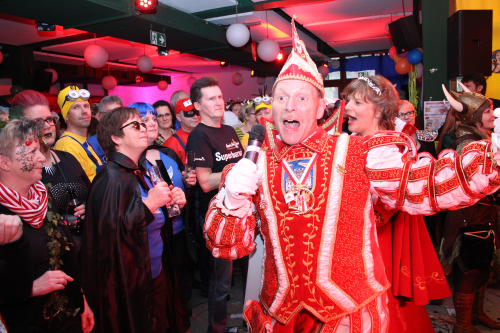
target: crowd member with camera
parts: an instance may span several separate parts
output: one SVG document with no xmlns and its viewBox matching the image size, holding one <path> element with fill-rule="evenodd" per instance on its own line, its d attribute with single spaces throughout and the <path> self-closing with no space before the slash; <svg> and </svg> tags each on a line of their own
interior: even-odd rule
<svg viewBox="0 0 500 333">
<path fill-rule="evenodd" d="M 87 199 L 90 186 L 90 182 L 86 174 L 77 160 L 71 153 L 49 149 L 55 144 L 57 131 L 56 124 L 57 119 L 51 115 L 47 98 L 40 93 L 32 90 L 26 90 L 17 94 L 13 99 L 12 104 L 21 108 L 23 117 L 34 120 L 41 126 L 40 131 L 41 138 L 40 145 L 41 152 L 45 158 L 44 167 L 42 170 L 42 183 L 48 185 L 52 200 L 52 208 L 54 212 L 60 214 L 63 220 L 67 222 L 69 229 L 73 233 L 76 247 L 79 250 L 81 246 L 81 232 L 85 211 L 85 203 Z"/>
<path fill-rule="evenodd" d="M 177 297 L 182 290 L 171 278 L 172 257 L 168 244 L 169 240 L 167 226 L 171 221 L 165 206 L 177 206 L 182 209 L 186 201 L 183 190 L 169 186 L 165 181 L 159 181 L 155 186 L 140 166 L 140 156 L 148 146 L 147 125 L 141 121 L 140 112 L 134 108 L 121 107 L 109 111 L 103 116 L 97 130 L 97 138 L 109 161 L 94 178 L 88 202 L 88 223 L 84 225 L 83 254 L 83 264 L 85 268 L 83 277 L 86 294 L 96 313 L 96 325 L 95 332 L 163 332 L 185 332 L 190 324 L 183 308 L 182 298 Z"/>
<path fill-rule="evenodd" d="M 87 304 L 81 288 L 79 267 L 73 238 L 69 230 L 56 214 L 51 210 L 48 191 L 41 182 L 43 165 L 45 158 L 40 149 L 40 142 L 37 122 L 25 120 L 12 120 L 0 131 L 0 214 L 19 216 L 23 222 L 23 231 L 30 242 L 30 254 L 29 258 L 33 275 L 27 274 L 24 282 L 32 283 L 30 298 L 26 299 L 23 295 L 23 290 L 19 290 L 19 297 L 11 301 L 7 300 L 0 304 L 0 310 L 10 332 L 26 332 L 31 330 L 49 332 L 90 332 L 94 324 L 92 312 Z M 11 290 L 16 290 L 15 285 L 10 285 Z M 24 281 L 17 281 L 17 286 Z"/>
</svg>

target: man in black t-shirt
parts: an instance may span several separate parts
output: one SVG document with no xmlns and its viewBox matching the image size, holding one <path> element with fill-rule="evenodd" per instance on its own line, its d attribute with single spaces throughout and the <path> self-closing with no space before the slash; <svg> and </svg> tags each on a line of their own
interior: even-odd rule
<svg viewBox="0 0 500 333">
<path fill-rule="evenodd" d="M 222 93 L 215 78 L 211 77 L 203 77 L 193 84 L 190 91 L 190 98 L 194 106 L 200 113 L 201 120 L 197 127 L 190 133 L 185 150 L 195 152 L 196 171 L 198 183 L 198 190 L 200 203 L 199 208 L 199 225 L 201 232 L 210 200 L 217 194 L 222 172 L 226 165 L 238 162 L 243 156 L 243 148 L 234 129 L 226 125 L 221 125 L 221 120 L 224 114 L 224 103 Z M 200 273 L 202 281 L 202 291 L 206 291 L 208 281 L 208 293 L 209 323 L 208 332 L 217 332 L 224 333 L 227 319 L 227 311 L 226 298 L 231 290 L 232 268 L 232 262 L 212 257 L 202 238 L 202 245 L 200 260 Z M 211 274 L 209 268 L 209 260 L 213 262 Z"/>
</svg>

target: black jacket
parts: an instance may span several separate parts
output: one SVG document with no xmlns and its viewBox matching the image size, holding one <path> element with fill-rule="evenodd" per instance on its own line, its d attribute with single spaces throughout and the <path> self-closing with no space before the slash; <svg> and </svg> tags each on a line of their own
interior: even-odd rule
<svg viewBox="0 0 500 333">
<path fill-rule="evenodd" d="M 129 332 L 133 333 L 154 332 L 152 282 L 148 240 L 147 225 L 154 220 L 154 216 L 144 204 L 138 184 L 140 171 L 138 166 L 126 156 L 120 153 L 109 153 L 108 162 L 93 180 L 88 203 L 87 221 L 83 236 L 83 278 L 87 301 L 94 312 L 96 324 L 93 332 Z M 172 310 L 167 313 L 169 324 L 181 322 L 173 332 L 185 332 L 189 326 L 189 320 L 185 323 L 181 319 L 185 318 L 185 313 L 176 313 Z M 171 260 L 166 230 L 164 233 L 164 267 L 168 271 Z M 167 295 L 171 310 L 174 306 L 173 292 Z M 170 282 L 171 290 L 182 289 L 175 287 L 175 280 Z M 172 224 L 167 215 L 165 225 Z"/>
<path fill-rule="evenodd" d="M 30 298 L 33 282 L 49 270 L 49 254 L 47 246 L 47 234 L 44 228 L 48 220 L 45 219 L 41 228 L 33 228 L 23 220 L 23 235 L 20 240 L 13 243 L 0 246 L 0 312 L 3 316 L 10 332 L 38 332 L 47 331 L 50 325 L 52 332 L 64 331 L 64 323 L 54 318 L 52 324 L 47 320 L 43 319 L 43 307 L 50 299 L 52 293 Z M 64 292 L 70 301 L 69 308 L 73 310 L 79 308 L 81 315 L 84 305 L 81 290 L 81 283 L 77 252 L 71 233 L 63 224 L 56 227 L 63 236 L 67 237 L 70 251 L 66 251 L 62 245 L 60 257 L 63 261 L 63 269 L 66 274 L 74 278 L 74 282 L 68 282 Z M 13 215 L 15 214 L 0 204 L 0 214 Z M 79 314 L 77 318 L 69 318 L 78 320 Z"/>
</svg>

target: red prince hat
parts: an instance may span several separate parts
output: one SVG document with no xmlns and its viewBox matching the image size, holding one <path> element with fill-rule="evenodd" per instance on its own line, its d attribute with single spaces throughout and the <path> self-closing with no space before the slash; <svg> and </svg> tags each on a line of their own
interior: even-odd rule
<svg viewBox="0 0 500 333">
<path fill-rule="evenodd" d="M 294 16 L 291 21 L 292 33 L 292 51 L 275 82 L 272 88 L 273 92 L 278 82 L 285 80 L 301 80 L 311 84 L 321 92 L 322 98 L 325 95 L 323 79 L 317 69 L 317 67 L 310 57 L 303 42 L 299 38 L 295 25 L 296 16 Z"/>
</svg>

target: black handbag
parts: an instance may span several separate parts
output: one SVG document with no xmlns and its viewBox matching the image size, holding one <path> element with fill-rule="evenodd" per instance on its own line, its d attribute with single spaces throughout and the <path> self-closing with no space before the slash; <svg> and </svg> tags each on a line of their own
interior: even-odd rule
<svg viewBox="0 0 500 333">
<path fill-rule="evenodd" d="M 459 228 L 462 235 L 460 249 L 460 256 L 466 267 L 470 270 L 476 269 L 481 270 L 490 270 L 493 261 L 495 235 L 488 225 L 474 225 L 470 226 L 466 226 Z"/>
</svg>

